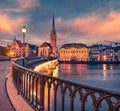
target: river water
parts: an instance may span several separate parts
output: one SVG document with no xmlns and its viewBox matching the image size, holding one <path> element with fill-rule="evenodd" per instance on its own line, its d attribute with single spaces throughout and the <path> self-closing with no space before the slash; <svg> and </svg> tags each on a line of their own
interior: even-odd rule
<svg viewBox="0 0 120 111">
<path fill-rule="evenodd" d="M 84 84 L 88 84 L 86 85 L 91 86 L 99 88 L 106 89 L 111 91 L 115 91 L 120 93 L 120 65 L 116 64 L 59 64 L 54 71 L 53 74 L 54 77 L 63 78 L 72 81 L 78 82 Z M 65 111 L 70 111 L 70 102 L 69 91 L 67 92 L 66 90 L 65 103 Z M 93 106 L 93 102 L 90 97 L 87 100 L 85 111 L 94 111 Z M 51 111 L 53 111 L 54 105 L 54 90 L 52 87 L 50 98 L 51 96 L 50 104 L 51 102 L 50 107 Z M 76 111 L 80 111 L 80 104 L 79 99 L 80 99 L 78 95 L 76 95 L 75 103 L 75 107 L 74 110 Z M 62 111 L 61 106 L 61 98 L 62 98 L 60 93 L 59 92 L 57 96 L 59 101 L 58 103 L 57 101 L 57 111 Z M 107 103 L 105 102 L 103 102 L 102 105 L 104 107 L 101 107 L 100 111 L 108 111 L 108 105 L 104 105 Z M 45 111 L 47 111 L 47 87 L 46 85 L 45 96 Z M 120 109 L 118 110 L 120 111 Z"/>
<path fill-rule="evenodd" d="M 70 80 L 79 82 L 83 84 L 89 84 L 87 85 L 92 86 L 102 88 L 109 90 L 116 91 L 116 92 L 120 92 L 120 65 L 116 64 L 59 64 L 58 69 L 58 70 L 57 74 L 58 78 L 65 78 Z"/>
</svg>

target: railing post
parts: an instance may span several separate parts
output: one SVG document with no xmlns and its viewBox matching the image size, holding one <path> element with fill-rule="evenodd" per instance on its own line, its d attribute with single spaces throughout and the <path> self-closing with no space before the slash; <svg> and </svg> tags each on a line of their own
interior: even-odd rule
<svg viewBox="0 0 120 111">
<path fill-rule="evenodd" d="M 19 96 L 20 92 L 19 93 L 20 90 L 20 83 L 21 85 L 20 80 L 20 75 L 18 70 L 17 77 L 17 93 Z"/>
<path fill-rule="evenodd" d="M 44 86 L 45 88 L 44 76 L 41 76 L 40 81 L 40 111 L 44 111 Z"/>
<path fill-rule="evenodd" d="M 74 111 L 74 98 L 73 97 L 69 98 L 71 99 L 71 105 L 70 103 L 71 107 L 70 105 L 71 109 L 69 110 Z"/>
<path fill-rule="evenodd" d="M 57 88 L 55 88 L 54 91 L 54 111 L 56 111 L 57 105 Z M 55 86 L 54 85 L 54 87 L 55 87 Z"/>
<path fill-rule="evenodd" d="M 70 105 L 70 110 L 72 111 L 76 110 L 74 108 L 77 104 L 75 105 L 74 103 L 75 99 L 75 95 L 73 94 L 79 93 L 80 97 L 80 103 L 78 104 L 81 104 L 81 111 L 85 111 L 87 104 L 86 106 L 86 101 L 89 96 L 90 96 L 93 102 L 93 105 L 94 111 L 99 111 L 100 107 L 99 107 L 103 100 L 104 101 L 107 103 L 109 110 L 114 111 L 118 111 L 120 108 L 120 94 L 118 94 L 111 92 L 106 91 L 98 89 L 95 89 L 85 85 L 85 86 L 72 82 L 65 80 L 57 78 L 51 77 L 41 74 L 36 73 L 32 71 L 22 68 L 24 67 L 18 66 L 18 65 L 22 65 L 21 62 L 22 61 L 18 61 L 14 64 L 12 64 L 12 71 L 14 83 L 17 88 L 18 94 L 20 94 L 23 96 L 28 98 L 27 101 L 33 106 L 36 111 L 44 111 L 44 109 L 47 109 L 47 108 L 44 108 L 44 101 L 45 87 L 45 83 L 48 82 L 48 106 L 48 111 L 52 110 L 56 111 L 58 103 L 57 105 L 58 100 L 57 96 L 59 90 L 57 89 L 58 87 L 61 88 L 62 103 L 60 104 L 62 108 L 61 107 L 62 111 L 64 111 L 67 105 L 66 103 L 65 105 L 65 98 L 68 93 L 66 93 L 66 90 L 70 88 L 70 101 L 69 99 Z M 51 94 L 50 89 L 53 84 L 54 86 L 54 93 L 53 91 L 54 100 L 50 99 L 53 97 L 50 98 Z M 37 61 L 33 60 L 28 60 L 30 61 L 26 61 L 26 66 L 30 64 L 33 65 L 32 62 L 34 63 L 36 62 L 37 64 Z M 53 106 L 51 110 L 50 104 L 51 100 L 53 103 L 51 104 L 54 104 L 54 108 Z M 60 85 L 59 83 L 60 81 Z M 68 84 L 69 82 L 69 86 Z M 60 86 L 62 87 L 59 87 Z"/>
<path fill-rule="evenodd" d="M 81 111 L 85 111 L 85 103 L 83 101 L 81 104 Z"/>
<path fill-rule="evenodd" d="M 64 100 L 65 97 L 63 96 L 65 96 L 63 92 L 62 97 L 62 111 L 64 111 L 64 104 L 65 98 Z"/>
<path fill-rule="evenodd" d="M 50 111 L 50 84 L 48 87 L 48 111 Z"/>
</svg>

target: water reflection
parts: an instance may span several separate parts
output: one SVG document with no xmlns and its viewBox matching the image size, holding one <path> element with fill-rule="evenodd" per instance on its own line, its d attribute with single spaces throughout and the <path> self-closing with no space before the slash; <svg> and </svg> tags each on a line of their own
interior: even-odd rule
<svg viewBox="0 0 120 111">
<path fill-rule="evenodd" d="M 107 65 L 105 64 L 102 65 L 103 69 L 103 80 L 106 80 L 107 78 L 107 71 L 106 73 Z"/>
<path fill-rule="evenodd" d="M 72 80 L 73 80 L 87 84 L 89 84 L 91 86 L 102 87 L 111 90 L 116 90 L 120 91 L 120 88 L 117 86 L 120 86 L 120 82 L 119 84 L 120 78 L 120 73 L 119 75 L 120 70 L 120 66 L 118 65 L 111 65 L 105 64 L 99 65 L 95 64 L 97 65 L 80 64 L 59 64 L 54 70 L 52 76 L 55 77 L 62 78 L 66 78 Z M 54 98 L 54 94 L 55 94 L 54 90 L 53 85 L 51 85 L 50 90 L 50 107 L 51 111 L 52 111 L 54 107 L 54 102 L 53 104 Z M 48 109 L 48 86 L 46 83 L 44 90 L 45 99 L 44 103 L 45 111 L 49 110 Z M 59 93 L 58 98 L 59 101 L 57 106 L 60 107 L 61 105 L 59 104 L 61 100 L 61 93 L 60 95 Z M 68 96 L 66 96 L 67 103 L 68 103 L 69 93 L 68 91 Z M 38 93 L 40 93 L 40 85 L 38 85 L 39 88 Z M 40 100 L 40 96 L 38 96 L 39 101 Z M 59 108 L 57 111 L 61 111 Z M 90 104 L 90 102 L 87 103 L 89 104 L 88 107 Z M 86 108 L 88 109 L 91 107 Z M 37 95 L 35 94 L 34 94 L 35 96 Z M 78 97 L 79 96 L 75 97 L 78 98 Z M 79 99 L 75 100 L 78 101 L 78 100 Z M 78 103 L 77 101 L 76 105 Z M 76 108 L 78 108 L 77 106 Z M 91 102 L 92 104 L 92 101 Z"/>
<path fill-rule="evenodd" d="M 119 90 L 120 92 L 120 88 L 116 86 L 120 85 L 119 80 L 120 82 L 120 65 L 114 64 L 59 64 L 58 71 L 58 77 L 61 78 L 66 78 L 71 80 L 80 82 L 91 85 L 92 86 L 101 87 L 105 87 L 107 89 Z"/>
</svg>

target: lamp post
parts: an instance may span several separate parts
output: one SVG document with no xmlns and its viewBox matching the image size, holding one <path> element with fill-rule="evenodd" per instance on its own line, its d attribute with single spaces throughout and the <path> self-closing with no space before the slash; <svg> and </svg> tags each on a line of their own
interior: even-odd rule
<svg viewBox="0 0 120 111">
<path fill-rule="evenodd" d="M 26 27 L 24 25 L 22 28 L 23 41 L 23 67 L 25 65 L 24 61 L 25 57 L 25 39 L 26 31 Z"/>
</svg>

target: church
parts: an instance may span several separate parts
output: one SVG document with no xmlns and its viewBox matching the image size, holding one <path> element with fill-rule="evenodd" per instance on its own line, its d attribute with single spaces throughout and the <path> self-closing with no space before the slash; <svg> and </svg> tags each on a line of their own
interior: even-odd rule
<svg viewBox="0 0 120 111">
<path fill-rule="evenodd" d="M 52 29 L 50 35 L 50 43 L 46 42 L 45 41 L 42 45 L 38 47 L 38 55 L 39 57 L 48 58 L 48 57 L 57 58 L 58 56 L 58 49 L 56 45 L 57 39 L 57 37 L 55 27 L 55 22 L 54 17 L 53 15 L 52 22 Z"/>
</svg>

